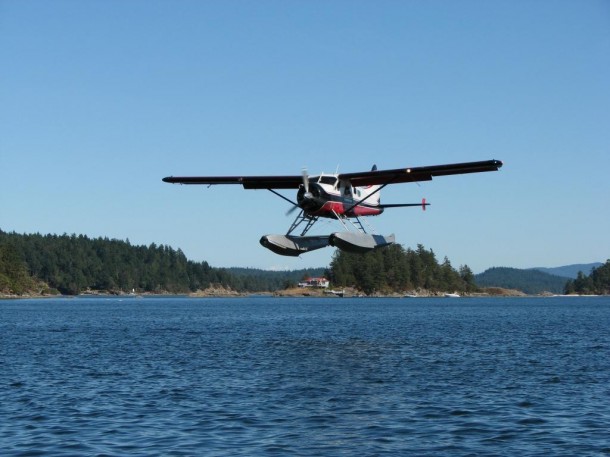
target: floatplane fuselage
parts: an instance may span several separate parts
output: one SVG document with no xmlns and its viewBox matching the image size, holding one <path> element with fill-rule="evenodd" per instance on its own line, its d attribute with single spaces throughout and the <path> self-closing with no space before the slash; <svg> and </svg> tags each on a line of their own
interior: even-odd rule
<svg viewBox="0 0 610 457">
<path fill-rule="evenodd" d="M 383 212 L 384 208 L 380 206 L 379 185 L 363 187 L 352 187 L 348 181 L 340 181 L 336 175 L 321 175 L 308 179 L 308 187 L 301 185 L 297 194 L 297 205 L 309 215 L 336 219 L 342 217 L 353 218 L 365 216 L 374 216 L 379 215 Z"/>
<path fill-rule="evenodd" d="M 310 177 L 304 170 L 302 175 L 276 176 L 223 176 L 201 177 L 167 177 L 162 180 L 169 183 L 214 185 L 221 184 L 240 184 L 246 189 L 266 189 L 290 203 L 292 207 L 288 212 L 300 210 L 287 232 L 282 235 L 265 235 L 259 240 L 263 246 L 280 255 L 296 256 L 317 249 L 331 245 L 349 252 L 365 252 L 395 243 L 394 235 L 383 236 L 367 233 L 360 220 L 361 217 L 376 216 L 382 214 L 385 208 L 410 207 L 420 206 L 424 210 L 429 204 L 423 199 L 421 203 L 381 204 L 380 191 L 389 184 L 424 181 L 440 176 L 491 171 L 496 171 L 502 166 L 502 162 L 497 160 L 484 161 L 411 168 L 405 168 L 379 171 L 376 166 L 366 172 L 339 174 L 324 174 Z M 331 218 L 339 221 L 345 230 L 321 236 L 307 236 L 308 232 L 319 218 Z M 297 189 L 296 201 L 291 200 L 277 191 L 277 189 Z"/>
</svg>

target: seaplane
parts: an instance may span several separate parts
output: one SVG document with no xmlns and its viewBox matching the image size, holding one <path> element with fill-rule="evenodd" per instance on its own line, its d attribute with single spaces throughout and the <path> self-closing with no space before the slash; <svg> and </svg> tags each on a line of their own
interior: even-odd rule
<svg viewBox="0 0 610 457">
<path fill-rule="evenodd" d="M 287 214 L 300 210 L 285 234 L 271 234 L 262 236 L 260 244 L 277 254 L 287 256 L 296 256 L 328 246 L 332 246 L 348 252 L 363 253 L 390 245 L 395 242 L 394 234 L 385 236 L 367 232 L 361 220 L 364 217 L 381 215 L 385 209 L 407 207 L 420 207 L 424 210 L 431 204 L 424 199 L 419 203 L 405 203 L 381 204 L 380 191 L 387 186 L 393 184 L 429 181 L 436 177 L 472 173 L 496 171 L 502 167 L 502 161 L 496 160 L 482 161 L 396 169 L 380 170 L 374 165 L 370 171 L 347 173 L 322 174 L 310 177 L 305 168 L 300 175 L 244 176 L 216 176 L 166 177 L 162 180 L 167 183 L 190 185 L 241 185 L 245 189 L 264 189 L 287 201 L 291 206 Z M 306 235 L 320 218 L 334 219 L 340 223 L 343 230 L 326 235 Z M 290 199 L 277 190 L 296 189 L 296 201 Z"/>
</svg>

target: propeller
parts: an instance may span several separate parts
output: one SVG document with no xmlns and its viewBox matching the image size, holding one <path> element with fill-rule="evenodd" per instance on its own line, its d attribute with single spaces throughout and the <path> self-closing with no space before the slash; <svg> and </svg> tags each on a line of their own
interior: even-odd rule
<svg viewBox="0 0 610 457">
<path fill-rule="evenodd" d="M 304 199 L 309 199 L 313 197 L 312 193 L 310 192 L 309 185 L 309 179 L 307 171 L 308 170 L 304 167 L 302 170 L 303 187 L 305 192 L 303 196 Z M 293 204 L 293 205 L 286 213 L 287 216 L 292 214 L 299 206 L 295 204 Z"/>
</svg>

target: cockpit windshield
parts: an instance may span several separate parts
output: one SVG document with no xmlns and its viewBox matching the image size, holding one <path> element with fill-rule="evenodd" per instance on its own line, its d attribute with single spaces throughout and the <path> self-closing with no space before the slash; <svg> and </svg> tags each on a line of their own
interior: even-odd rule
<svg viewBox="0 0 610 457">
<path fill-rule="evenodd" d="M 319 180 L 317 181 L 323 184 L 327 184 L 333 186 L 335 186 L 337 181 L 337 177 L 333 176 L 320 176 Z"/>
</svg>

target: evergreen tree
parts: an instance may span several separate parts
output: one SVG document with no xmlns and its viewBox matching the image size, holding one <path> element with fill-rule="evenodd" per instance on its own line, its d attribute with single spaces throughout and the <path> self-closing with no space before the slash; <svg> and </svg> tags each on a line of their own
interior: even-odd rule
<svg viewBox="0 0 610 457">
<path fill-rule="evenodd" d="M 432 250 L 428 250 L 422 245 L 418 245 L 416 251 L 409 249 L 405 250 L 401 245 L 393 245 L 363 254 L 356 254 L 338 251 L 334 255 L 330 267 L 330 279 L 334 286 L 343 287 L 354 287 L 368 294 L 376 292 L 401 292 L 418 288 L 433 291 L 475 291 L 474 276 L 468 267 L 462 267 L 463 276 L 452 267 L 449 259 L 445 258 L 443 264 L 439 265 Z"/>
<path fill-rule="evenodd" d="M 575 280 L 566 282 L 565 293 L 568 294 L 572 293 L 583 294 L 610 294 L 610 258 L 604 265 L 594 268 L 589 276 L 586 276 L 582 271 L 578 272 L 577 278 Z"/>
<path fill-rule="evenodd" d="M 601 266 L 594 269 L 593 270 L 590 275 L 592 280 L 595 293 L 600 294 L 610 294 L 610 259 L 608 259 L 605 264 Z"/>
<path fill-rule="evenodd" d="M 15 245 L 9 242 L 0 240 L 0 292 L 3 293 L 20 295 L 31 289 L 35 286 L 35 282 L 28 273 L 26 265 L 21 258 Z"/>
<path fill-rule="evenodd" d="M 470 292 L 476 290 L 477 288 L 475 280 L 475 276 L 471 269 L 466 265 L 462 265 L 459 269 L 459 274 L 465 286 L 466 291 Z"/>
</svg>

